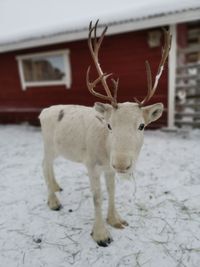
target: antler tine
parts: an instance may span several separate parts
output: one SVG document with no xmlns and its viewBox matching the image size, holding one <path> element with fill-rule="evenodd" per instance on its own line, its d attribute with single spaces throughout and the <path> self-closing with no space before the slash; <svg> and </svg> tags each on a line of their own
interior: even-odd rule
<svg viewBox="0 0 200 267">
<path fill-rule="evenodd" d="M 151 69 L 150 65 L 148 61 L 145 61 L 146 72 L 147 74 L 147 79 L 148 91 L 148 95 L 150 95 L 152 86 L 152 76 Z"/>
<path fill-rule="evenodd" d="M 97 37 L 97 29 L 99 20 L 97 20 L 94 26 L 92 26 L 92 22 L 90 22 L 89 27 L 88 44 L 94 63 L 99 76 L 93 83 L 89 82 L 89 77 L 90 67 L 88 68 L 86 78 L 87 85 L 89 90 L 92 94 L 105 100 L 109 100 L 114 107 L 117 107 L 116 92 L 114 96 L 115 97 L 113 97 L 106 81 L 107 78 L 113 74 L 107 74 L 102 72 L 98 59 L 98 54 L 103 40 L 108 27 L 106 26 L 100 36 L 98 40 Z M 107 96 L 97 92 L 94 89 L 98 82 L 101 82 L 106 92 Z M 92 34 L 94 34 L 94 39 L 92 43 L 92 40 Z M 117 91 L 116 90 L 114 87 L 115 91 Z M 115 87 L 115 83 L 114 86 Z"/>
<path fill-rule="evenodd" d="M 147 81 L 148 91 L 146 96 L 143 100 L 143 101 L 140 102 L 137 98 L 134 98 L 135 102 L 139 104 L 139 106 L 145 105 L 143 104 L 149 101 L 147 100 L 151 99 L 149 98 L 151 94 L 152 86 L 152 77 L 150 65 L 148 61 L 145 61 L 145 64 L 147 76 Z"/>
<path fill-rule="evenodd" d="M 158 82 L 162 74 L 164 67 L 165 62 L 169 54 L 170 49 L 171 47 L 171 43 L 172 37 L 170 33 L 165 29 L 163 29 L 164 33 L 164 47 L 162 51 L 162 55 L 161 60 L 158 67 L 157 73 L 155 79 L 153 87 L 152 84 L 152 77 L 150 65 L 148 61 L 145 62 L 146 68 L 147 77 L 148 91 L 146 97 L 141 102 L 135 98 L 135 101 L 141 106 L 145 105 L 152 97 L 154 95 L 157 88 Z"/>
<path fill-rule="evenodd" d="M 119 84 L 119 77 L 117 80 L 111 79 L 112 83 L 113 81 L 114 91 L 114 97 L 115 103 L 117 106 L 117 95 Z"/>
<path fill-rule="evenodd" d="M 162 56 L 158 69 L 158 74 L 160 70 L 164 64 L 168 56 L 171 46 L 171 41 L 172 37 L 169 33 L 169 31 L 168 31 L 164 28 L 162 28 L 162 29 L 164 33 L 164 48 L 162 50 Z"/>
<path fill-rule="evenodd" d="M 104 73 L 95 80 L 96 81 L 90 82 L 89 79 L 90 65 L 87 70 L 86 79 L 87 86 L 91 94 L 92 94 L 97 97 L 101 98 L 105 100 L 109 100 L 108 99 L 108 98 L 109 97 L 97 92 L 93 89 L 103 78 L 106 79 L 113 74 L 108 74 Z M 109 99 L 111 102 L 112 100 L 112 98 Z"/>
<path fill-rule="evenodd" d="M 108 26 L 106 26 L 103 31 L 97 43 L 97 49 L 98 51 L 104 38 L 106 32 L 108 28 Z"/>
<path fill-rule="evenodd" d="M 94 41 L 93 48 L 95 53 L 98 59 L 98 52 L 96 48 L 98 43 L 97 38 L 97 28 L 99 20 L 97 20 L 94 26 L 91 31 L 91 35 L 93 31 L 94 33 L 94 39 L 93 37 Z M 96 49 L 97 53 L 95 51 Z"/>
</svg>

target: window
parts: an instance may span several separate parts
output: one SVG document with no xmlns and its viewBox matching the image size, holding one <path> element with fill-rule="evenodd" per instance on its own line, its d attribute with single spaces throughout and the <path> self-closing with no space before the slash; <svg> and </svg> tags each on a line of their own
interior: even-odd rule
<svg viewBox="0 0 200 267">
<path fill-rule="evenodd" d="M 71 72 L 69 54 L 69 50 L 61 50 L 57 51 L 42 53 L 32 54 L 19 56 L 17 57 L 20 76 L 23 91 L 29 87 L 33 87 L 57 85 L 66 85 L 67 88 L 70 88 L 71 84 Z"/>
</svg>

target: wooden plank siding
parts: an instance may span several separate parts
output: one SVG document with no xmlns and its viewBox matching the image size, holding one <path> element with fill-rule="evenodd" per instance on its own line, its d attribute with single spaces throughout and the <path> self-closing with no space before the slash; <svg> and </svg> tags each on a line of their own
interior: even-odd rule
<svg viewBox="0 0 200 267">
<path fill-rule="evenodd" d="M 20 122 L 26 120 L 35 124 L 39 112 L 42 108 L 57 104 L 79 104 L 92 106 L 94 102 L 98 100 L 89 93 L 86 87 L 85 79 L 87 67 L 92 64 L 91 79 L 96 77 L 96 75 L 87 44 L 86 40 L 71 42 L 35 48 L 0 54 L 0 123 L 7 123 Z M 120 77 L 118 98 L 119 102 L 128 101 L 132 101 L 135 96 L 140 99 L 144 98 L 147 88 L 145 65 L 145 60 L 148 59 L 151 65 L 152 73 L 155 74 L 161 57 L 161 47 L 157 48 L 149 48 L 147 41 L 148 31 L 138 31 L 133 33 L 120 34 L 112 36 L 106 36 L 100 54 L 100 60 L 103 71 L 108 73 L 113 72 L 115 78 Z M 58 50 L 60 49 L 70 49 L 70 54 L 72 77 L 72 86 L 69 90 L 62 86 L 54 86 L 29 88 L 24 92 L 21 87 L 16 56 L 37 52 Z M 160 102 L 164 103 L 167 109 L 167 90 L 168 86 L 167 81 L 167 65 L 163 74 L 160 80 L 158 90 L 151 103 Z M 154 124 L 154 127 L 166 125 L 167 121 L 166 111 L 159 122 Z"/>
</svg>

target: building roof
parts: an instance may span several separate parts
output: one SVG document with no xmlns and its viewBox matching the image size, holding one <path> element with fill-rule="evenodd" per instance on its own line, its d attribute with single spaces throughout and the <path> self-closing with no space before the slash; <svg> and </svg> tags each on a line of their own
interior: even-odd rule
<svg viewBox="0 0 200 267">
<path fill-rule="evenodd" d="M 200 0 L 142 0 L 138 1 L 128 0 L 97 0 L 41 0 L 0 0 L 0 52 L 4 52 L 19 49 L 63 42 L 83 39 L 87 38 L 88 26 L 90 20 L 95 20 L 99 18 L 102 25 L 106 24 L 110 25 L 108 34 L 114 34 L 170 24 L 200 19 Z"/>
</svg>

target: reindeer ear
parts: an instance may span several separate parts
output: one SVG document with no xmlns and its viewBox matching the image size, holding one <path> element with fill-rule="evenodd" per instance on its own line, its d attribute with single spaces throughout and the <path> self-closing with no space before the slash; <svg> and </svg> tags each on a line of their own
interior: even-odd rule
<svg viewBox="0 0 200 267">
<path fill-rule="evenodd" d="M 111 105 L 98 102 L 96 102 L 94 106 L 95 110 L 103 115 L 106 113 L 110 112 L 112 108 L 112 106 Z"/>
<path fill-rule="evenodd" d="M 161 116 L 163 112 L 164 107 L 162 103 L 158 103 L 156 104 L 150 105 L 142 108 L 143 114 L 143 115 L 145 122 L 146 125 L 152 122 L 153 121 L 154 121 L 161 117 Z"/>
</svg>

